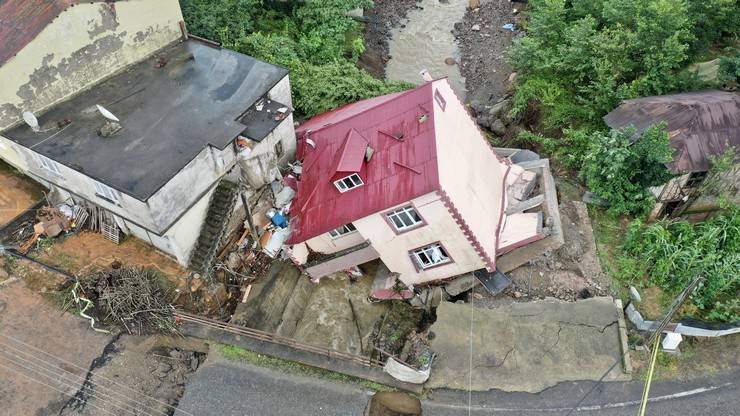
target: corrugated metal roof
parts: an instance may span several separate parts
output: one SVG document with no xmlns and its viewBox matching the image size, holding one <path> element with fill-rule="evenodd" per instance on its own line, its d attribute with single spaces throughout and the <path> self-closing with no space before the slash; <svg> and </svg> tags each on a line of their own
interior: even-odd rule
<svg viewBox="0 0 740 416">
<path fill-rule="evenodd" d="M 710 157 L 722 154 L 728 146 L 740 149 L 740 94 L 711 90 L 698 92 L 648 97 L 625 101 L 616 109 L 603 118 L 609 127 L 617 129 L 632 126 L 641 131 L 662 121 L 666 123 L 672 146 L 675 150 L 673 162 L 667 165 L 674 173 L 696 172 L 705 171 L 710 168 Z"/>
<path fill-rule="evenodd" d="M 340 226 L 439 189 L 439 178 L 435 141 L 432 84 L 428 83 L 415 89 L 362 101 L 345 106 L 311 119 L 296 130 L 300 142 L 310 138 L 316 146 L 304 146 L 304 157 L 303 170 L 296 197 L 291 206 L 293 232 L 289 243 L 298 243 L 327 232 Z M 370 161 L 365 163 L 363 158 L 359 174 L 365 184 L 341 194 L 333 184 L 337 162 L 337 153 L 341 152 L 351 130 L 357 130 L 375 151 Z M 387 133 L 403 136 L 402 141 Z M 426 119 L 420 123 L 420 117 L 426 114 Z"/>
<path fill-rule="evenodd" d="M 335 171 L 335 173 L 345 173 L 360 172 L 365 157 L 365 153 L 368 146 L 368 142 L 356 129 L 351 129 L 348 133 L 346 138 L 340 150 L 337 154 L 337 161 Z"/>
<path fill-rule="evenodd" d="M 0 66 L 13 57 L 29 43 L 50 23 L 62 12 L 68 7 L 77 2 L 74 0 L 5 0 L 0 2 Z"/>
</svg>

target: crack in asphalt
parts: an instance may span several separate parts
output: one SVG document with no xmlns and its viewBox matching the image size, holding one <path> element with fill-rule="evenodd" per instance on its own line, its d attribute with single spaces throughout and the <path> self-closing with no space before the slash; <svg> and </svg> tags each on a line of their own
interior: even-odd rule
<svg viewBox="0 0 740 416">
<path fill-rule="evenodd" d="M 497 364 L 487 365 L 476 365 L 475 368 L 496 368 L 500 367 L 505 363 L 509 356 L 514 350 L 514 347 L 511 347 L 506 353 L 504 357 L 501 361 L 501 362 Z"/>
<path fill-rule="evenodd" d="M 560 324 L 575 326 L 581 326 L 595 329 L 599 332 L 603 334 L 606 330 L 608 328 L 616 324 L 618 324 L 618 320 L 616 320 L 602 327 L 601 326 L 591 325 L 583 323 L 572 322 L 564 321 L 556 321 Z"/>
</svg>

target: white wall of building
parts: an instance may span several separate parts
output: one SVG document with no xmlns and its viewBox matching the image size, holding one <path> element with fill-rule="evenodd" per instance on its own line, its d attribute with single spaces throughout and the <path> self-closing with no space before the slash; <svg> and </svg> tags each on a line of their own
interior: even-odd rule
<svg viewBox="0 0 740 416">
<path fill-rule="evenodd" d="M 441 94 L 446 104 L 444 112 L 435 100 L 435 125 L 440 184 L 490 258 L 496 259 L 496 232 L 503 207 L 501 202 L 504 197 L 502 163 L 496 157 L 474 121 L 470 117 L 466 110 L 456 96 L 446 79 L 434 81 L 434 90 Z"/>
</svg>

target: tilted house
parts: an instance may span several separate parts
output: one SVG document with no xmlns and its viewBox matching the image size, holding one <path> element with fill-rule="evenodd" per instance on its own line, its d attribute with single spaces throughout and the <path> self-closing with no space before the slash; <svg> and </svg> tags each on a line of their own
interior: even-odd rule
<svg viewBox="0 0 740 416">
<path fill-rule="evenodd" d="M 287 70 L 188 36 L 177 0 L 74 1 L 70 0 L 36 1 L 7 0 L 0 7 L 0 157 L 50 189 L 51 199 L 101 208 L 116 230 L 141 238 L 174 257 L 182 264 L 207 269 L 232 212 L 240 208 L 238 181 L 244 183 L 241 189 L 254 189 L 279 177 L 278 165 L 291 161 L 296 150 Z M 35 128 L 30 112 L 39 121 Z"/>
<path fill-rule="evenodd" d="M 499 268 L 502 255 L 550 237 L 562 244 L 556 202 L 543 212 L 522 212 L 544 203 L 544 195 L 527 198 L 539 175 L 511 161 L 515 151 L 501 149 L 500 155 L 491 147 L 446 80 L 442 79 L 426 83 L 414 89 L 353 103 L 313 118 L 297 128 L 298 158 L 303 161 L 295 199 L 290 203 L 292 258 L 314 279 L 379 258 L 391 272 L 407 285 L 429 282 L 479 270 L 492 271 Z M 548 197 L 555 199 L 546 159 L 527 162 L 539 168 L 548 183 Z M 508 271 L 525 260 L 510 260 L 507 265 Z"/>
<path fill-rule="evenodd" d="M 658 200 L 650 215 L 651 219 L 674 215 L 688 215 L 699 220 L 719 208 L 719 196 L 725 196 L 735 203 L 740 203 L 740 166 L 736 163 L 728 170 L 709 176 L 713 159 L 722 156 L 725 152 L 734 151 L 735 157 L 740 157 L 740 93 L 711 90 L 627 100 L 603 118 L 606 124 L 613 129 L 632 127 L 639 132 L 658 123 L 665 122 L 671 146 L 674 150 L 673 161 L 667 164 L 668 169 L 677 176 L 665 184 L 651 189 Z"/>
</svg>

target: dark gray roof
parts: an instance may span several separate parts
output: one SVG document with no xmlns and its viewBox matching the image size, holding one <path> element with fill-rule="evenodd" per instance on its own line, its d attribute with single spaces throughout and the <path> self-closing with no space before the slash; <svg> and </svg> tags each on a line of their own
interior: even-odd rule
<svg viewBox="0 0 740 416">
<path fill-rule="evenodd" d="M 289 107 L 274 100 L 266 99 L 261 101 L 261 106 L 254 106 L 248 110 L 246 114 L 239 121 L 248 127 L 242 133 L 242 135 L 257 142 L 261 142 L 265 137 L 281 123 L 283 119 L 289 115 L 291 111 Z M 278 111 L 283 109 L 283 112 Z"/>
<path fill-rule="evenodd" d="M 38 118 L 43 132 L 35 133 L 24 123 L 6 131 L 2 135 L 16 142 L 144 202 L 172 178 L 209 144 L 222 150 L 247 127 L 237 120 L 288 73 L 287 69 L 269 64 L 230 50 L 217 48 L 194 40 L 189 40 L 170 47 L 58 105 Z M 99 103 L 121 120 L 122 130 L 110 138 L 99 137 L 97 132 L 106 121 L 95 108 Z M 72 122 L 60 130 L 56 124 L 66 119 Z"/>
<path fill-rule="evenodd" d="M 710 157 L 722 154 L 728 146 L 740 149 L 740 94 L 713 90 L 642 98 L 624 101 L 620 106 L 605 116 L 604 120 L 609 127 L 616 129 L 632 126 L 639 132 L 662 121 L 666 122 L 672 148 L 675 150 L 673 161 L 667 165 L 675 173 L 708 171 L 711 163 Z"/>
</svg>

